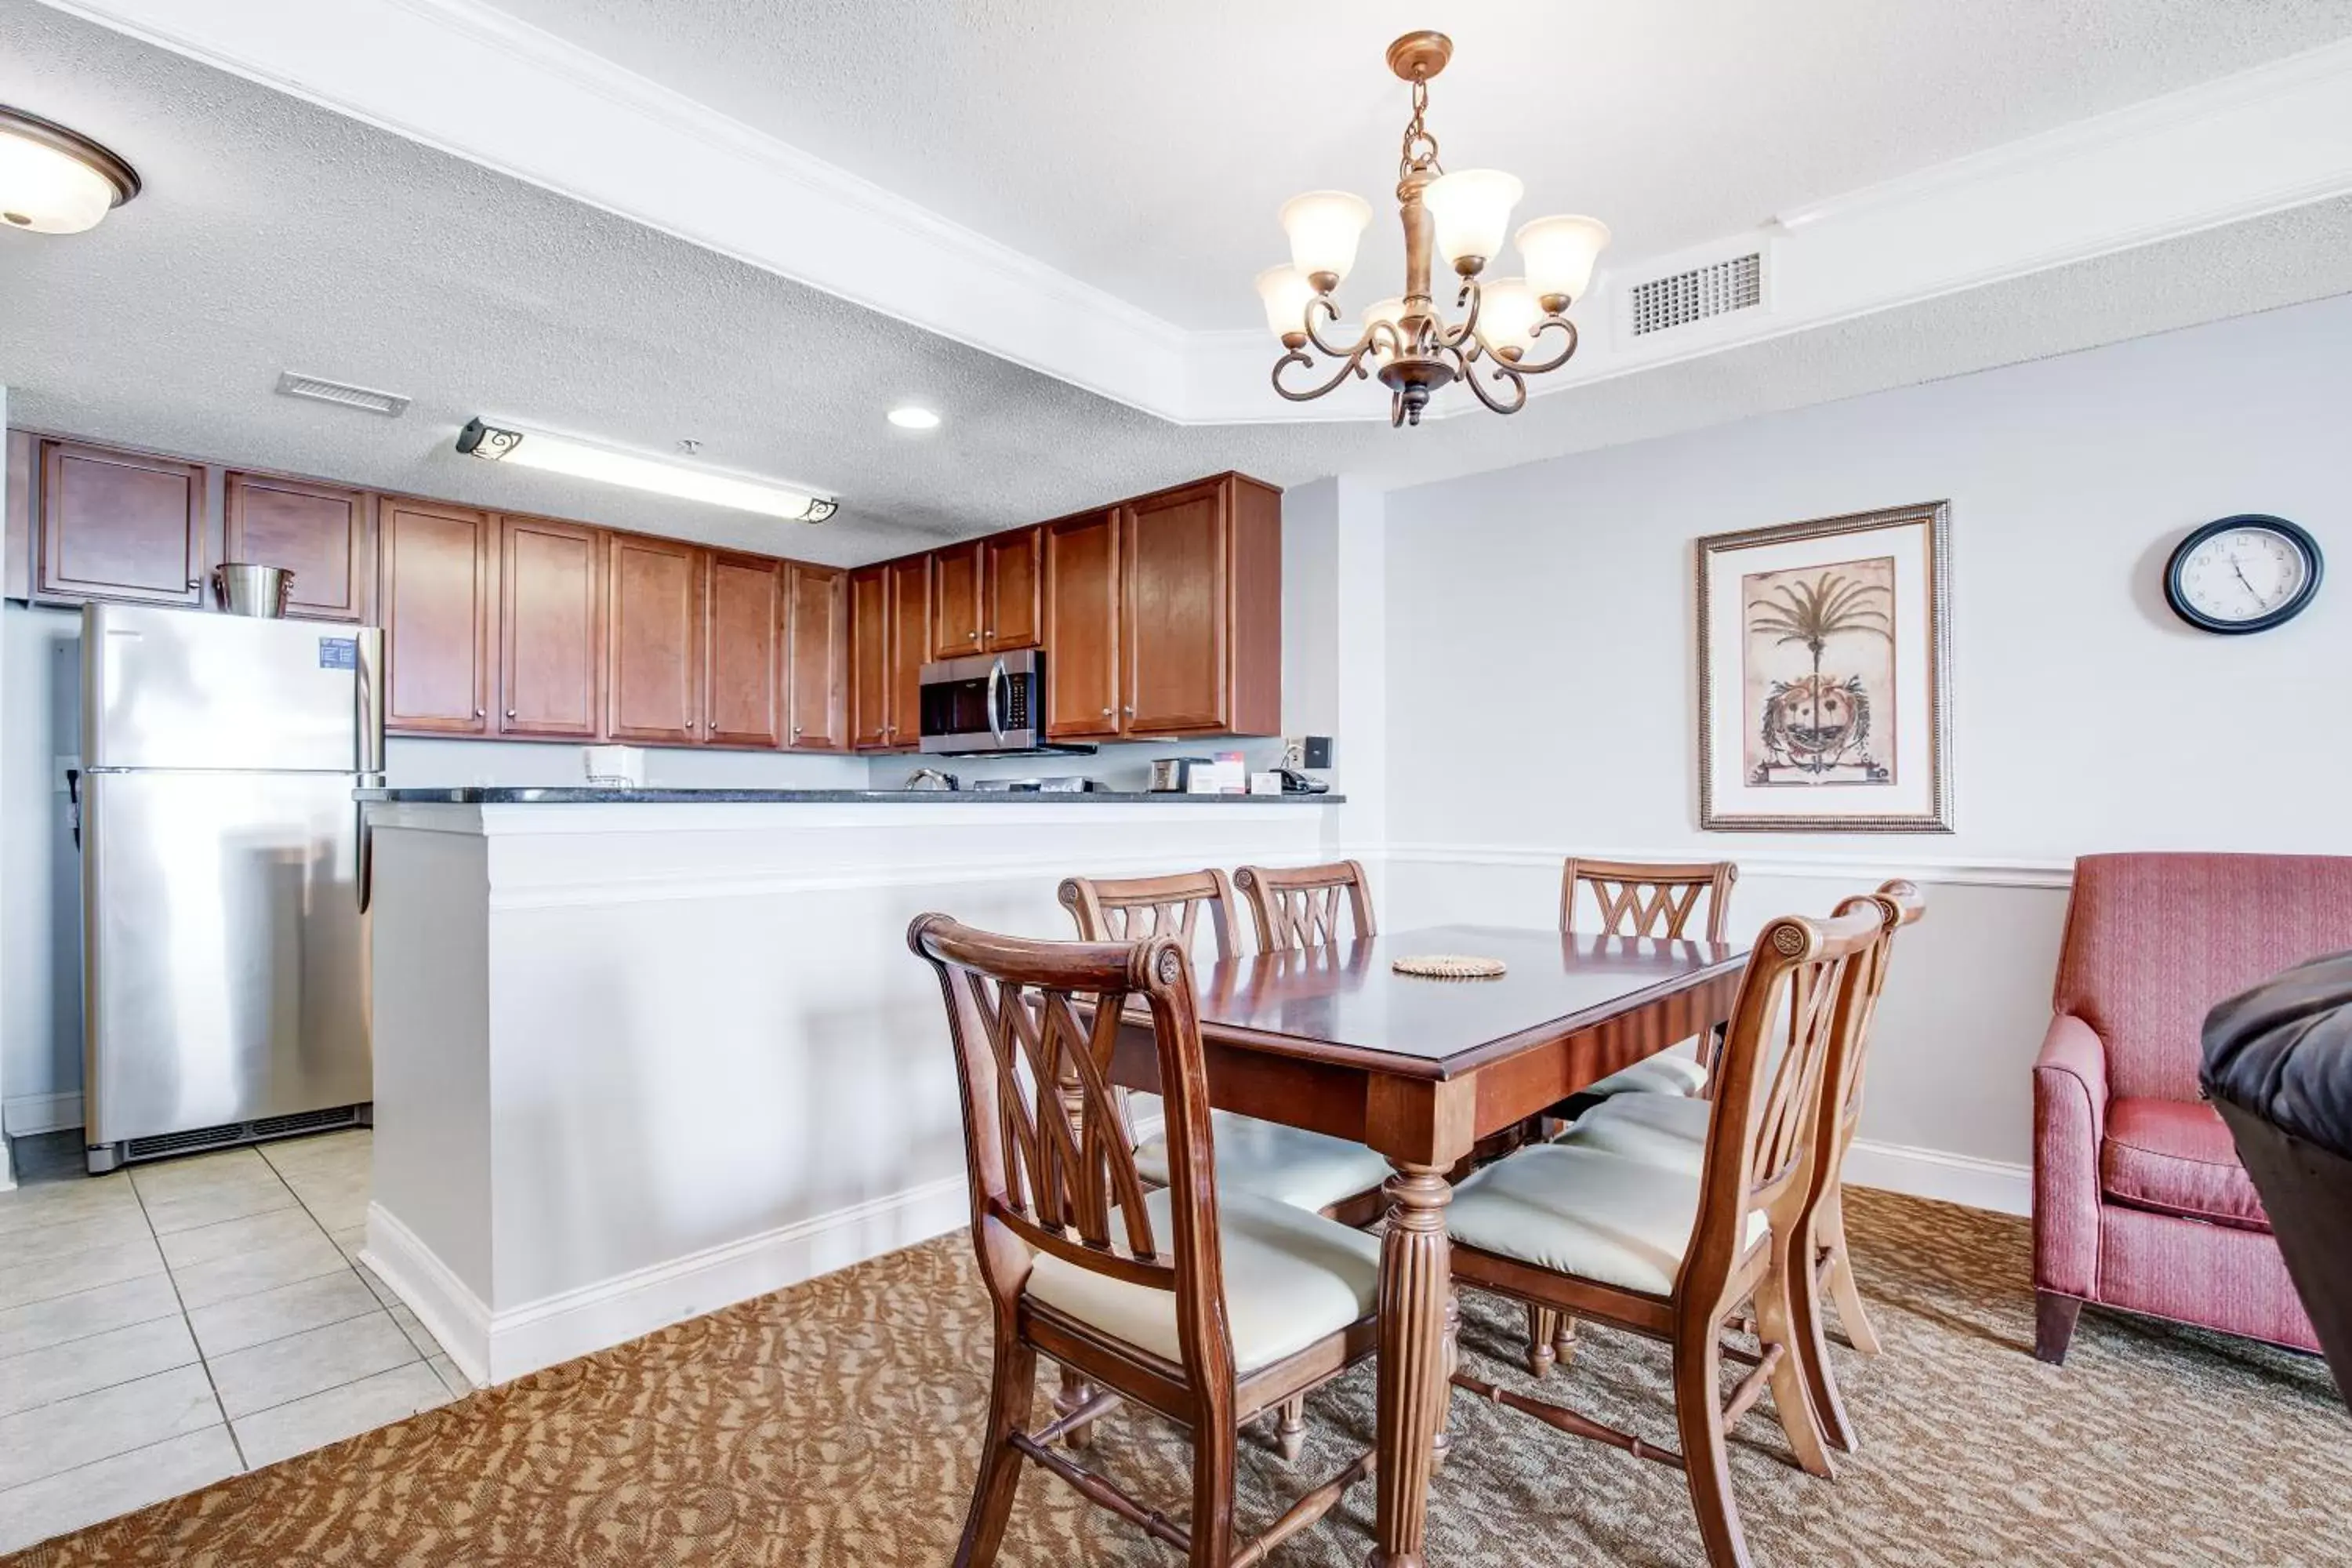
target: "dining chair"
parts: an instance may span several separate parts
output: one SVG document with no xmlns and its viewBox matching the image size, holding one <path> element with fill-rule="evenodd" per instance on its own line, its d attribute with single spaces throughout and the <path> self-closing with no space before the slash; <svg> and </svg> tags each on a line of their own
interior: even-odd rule
<svg viewBox="0 0 2352 1568">
<path fill-rule="evenodd" d="M 960 1084 L 975 1251 L 993 1310 L 993 1375 L 982 1458 L 955 1563 L 961 1568 L 995 1561 L 1026 1460 L 1203 1568 L 1244 1568 L 1321 1517 L 1374 1468 L 1370 1450 L 1304 1496 L 1255 1540 L 1236 1544 L 1233 1512 L 1239 1426 L 1315 1388 L 1374 1352 L 1379 1242 L 1366 1234 L 1246 1191 L 1218 1192 L 1203 1056 L 1189 962 L 1171 936 L 1128 943 L 1042 942 L 989 933 L 931 912 L 911 922 L 908 944 L 939 975 Z M 1106 1414 L 1124 1399 L 1154 1410 L 1191 1434 L 1193 1451 L 1192 1511 L 1181 1526 L 1053 1447 L 1066 1429 Z M 1170 1186 L 1146 1192 L 1108 1074 L 1124 1015 L 1138 1003 L 1148 1012 L 1173 1155 Z M 1083 1407 L 1029 1428 L 1039 1355 L 1080 1372 L 1098 1390 Z M 1074 1104 L 1054 1086 L 1076 1083 Z"/>
<path fill-rule="evenodd" d="M 1474 1173 L 1458 1187 L 1447 1214 L 1456 1282 L 1667 1342 L 1681 1449 L 1675 1453 L 1568 1408 L 1456 1370 L 1454 1384 L 1562 1430 L 1684 1468 L 1710 1564 L 1743 1568 L 1750 1563 L 1730 1486 L 1726 1431 L 1767 1393 L 1797 1464 L 1816 1476 L 1833 1471 L 1827 1444 L 1811 1408 L 1804 1363 L 1812 1350 L 1794 1323 L 1794 1277 L 1806 1264 L 1800 1236 L 1817 1156 L 1818 1104 L 1832 1059 L 1861 1026 L 1868 962 L 1884 939 L 1884 911 L 1876 905 L 1822 921 L 1788 915 L 1768 921 L 1751 952 L 1726 1033 L 1713 1114 L 1696 1174 L 1570 1142 L 1535 1145 Z M 1724 1344 L 1725 1329 L 1753 1302 L 1756 1352 Z M 1726 1402 L 1718 1387 L 1725 1358 L 1749 1364 Z"/>
<path fill-rule="evenodd" d="M 1220 1110 L 1212 1112 L 1219 1180 L 1360 1227 L 1385 1214 L 1383 1184 L 1391 1172 L 1387 1160 L 1360 1143 Z M 1233 958 L 1239 951 L 1233 882 L 1222 870 L 1213 868 L 1193 873 L 1125 880 L 1068 878 L 1060 886 L 1058 899 L 1072 912 L 1081 941 L 1131 941 L 1165 933 L 1176 939 L 1190 957 L 1197 952 L 1197 933 L 1205 917 L 1219 960 Z M 1137 1162 L 1147 1181 L 1165 1186 L 1169 1181 L 1168 1141 L 1163 1131 L 1143 1140 L 1136 1148 Z"/>
<path fill-rule="evenodd" d="M 1862 975 L 1863 1012 L 1856 1034 L 1830 1062 L 1818 1126 L 1812 1189 L 1799 1225 L 1811 1245 L 1799 1251 L 1813 1264 L 1791 1283 L 1797 1324 L 1813 1352 L 1805 1362 L 1809 1389 L 1826 1436 L 1835 1447 L 1851 1452 L 1858 1443 L 1828 1361 L 1822 1298 L 1832 1304 L 1849 1343 L 1864 1356 L 1879 1356 L 1883 1345 L 1870 1321 L 1854 1281 L 1843 1211 L 1843 1163 L 1857 1133 L 1863 1103 L 1864 1071 L 1897 931 L 1922 918 L 1925 900 L 1915 884 L 1898 879 L 1841 901 L 1835 911 L 1839 917 L 1877 909 L 1886 930 Z M 1702 1166 L 1710 1111 L 1708 1102 L 1652 1097 L 1612 1100 L 1595 1109 L 1560 1139 L 1563 1143 L 1612 1152 L 1693 1174 Z"/>
<path fill-rule="evenodd" d="M 1725 939 L 1731 894 L 1738 874 L 1735 862 L 1650 863 L 1569 857 L 1563 863 L 1559 928 L 1564 934 L 1578 931 L 1577 909 L 1579 889 L 1587 889 L 1599 914 L 1598 935 L 1678 940 L 1690 938 L 1693 916 L 1705 905 L 1704 940 L 1718 943 Z M 1702 1037 L 1698 1053 L 1691 1058 L 1658 1053 L 1588 1086 L 1567 1103 L 1573 1107 L 1627 1092 L 1658 1092 L 1685 1096 L 1701 1094 L 1707 1081 L 1712 1042 Z"/>
<path fill-rule="evenodd" d="M 1354 939 L 1378 934 L 1368 879 L 1361 863 L 1351 859 L 1320 866 L 1278 868 L 1247 865 L 1237 869 L 1233 879 L 1249 904 L 1261 953 L 1329 944 L 1340 940 L 1340 913 L 1343 897 Z"/>
</svg>

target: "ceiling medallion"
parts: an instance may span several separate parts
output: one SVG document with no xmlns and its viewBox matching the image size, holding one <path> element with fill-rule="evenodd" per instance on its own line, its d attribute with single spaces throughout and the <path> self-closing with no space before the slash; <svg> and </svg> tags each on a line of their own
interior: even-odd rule
<svg viewBox="0 0 2352 1568">
<path fill-rule="evenodd" d="M 1272 370 L 1275 388 L 1285 399 L 1304 403 L 1374 373 L 1392 391 L 1391 426 L 1418 425 L 1433 394 L 1459 379 L 1493 412 L 1510 415 L 1525 405 L 1527 377 L 1557 370 L 1574 354 L 1579 334 L 1564 313 L 1586 290 L 1611 231 L 1596 218 L 1570 216 L 1543 217 L 1521 226 L 1515 237 L 1526 275 L 1480 280 L 1488 262 L 1500 251 L 1522 184 L 1517 177 L 1496 170 L 1444 171 L 1437 142 L 1424 125 L 1428 83 L 1450 59 L 1452 41 L 1440 32 L 1422 31 L 1399 37 L 1386 53 L 1391 70 L 1412 85 L 1412 115 L 1404 131 L 1396 196 L 1405 234 L 1406 294 L 1369 306 L 1360 336 L 1345 347 L 1328 342 L 1320 330 L 1341 317 L 1331 295 L 1352 266 L 1371 207 L 1348 192 L 1313 192 L 1296 197 L 1280 209 L 1293 260 L 1259 275 L 1256 285 L 1270 324 L 1286 351 Z M 1461 280 L 1454 305 L 1460 320 L 1450 324 L 1438 313 L 1432 292 L 1432 248 L 1443 254 Z M 1318 365 L 1311 349 L 1340 365 L 1321 383 L 1300 390 L 1283 384 L 1287 367 Z M 1549 359 L 1530 358 L 1538 339 L 1556 330 L 1561 340 Z"/>
</svg>

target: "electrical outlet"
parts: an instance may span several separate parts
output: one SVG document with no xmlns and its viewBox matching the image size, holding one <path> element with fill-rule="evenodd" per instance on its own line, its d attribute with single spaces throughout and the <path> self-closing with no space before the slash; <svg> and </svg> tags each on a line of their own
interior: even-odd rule
<svg viewBox="0 0 2352 1568">
<path fill-rule="evenodd" d="M 1283 756 L 1280 766 L 1295 770 L 1304 768 L 1305 741 L 1304 737 L 1285 737 Z"/>
</svg>

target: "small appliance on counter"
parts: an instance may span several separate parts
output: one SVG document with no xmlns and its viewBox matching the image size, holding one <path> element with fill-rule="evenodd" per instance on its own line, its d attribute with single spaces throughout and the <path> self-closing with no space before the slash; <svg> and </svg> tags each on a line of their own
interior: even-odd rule
<svg viewBox="0 0 2352 1568">
<path fill-rule="evenodd" d="M 986 779 L 976 781 L 971 787 L 976 792 L 1003 793 L 1075 794 L 1090 793 L 1097 787 L 1095 781 L 1076 775 L 1052 776 L 1009 779 Z"/>
<path fill-rule="evenodd" d="M 961 786 L 957 775 L 924 766 L 914 771 L 902 784 L 901 789 L 908 792 L 957 792 Z"/>
<path fill-rule="evenodd" d="M 1192 757 L 1159 758 L 1151 763 L 1148 788 L 1150 793 L 1185 793 L 1189 787 L 1190 773 L 1192 767 L 1208 765 L 1210 759 Z"/>
</svg>

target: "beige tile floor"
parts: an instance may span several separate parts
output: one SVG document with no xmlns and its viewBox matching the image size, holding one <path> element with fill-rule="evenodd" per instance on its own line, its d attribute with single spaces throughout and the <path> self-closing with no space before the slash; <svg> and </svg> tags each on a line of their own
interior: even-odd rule
<svg viewBox="0 0 2352 1568">
<path fill-rule="evenodd" d="M 5 1552 L 400 1419 L 467 1391 L 465 1378 L 409 1310 L 355 1258 L 363 1239 L 372 1135 L 361 1130 L 170 1161 L 94 1178 L 80 1174 L 78 1132 L 16 1141 L 18 1188 L 0 1194 L 0 1552 Z"/>
</svg>

